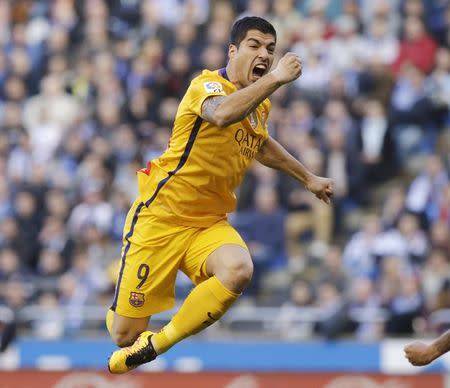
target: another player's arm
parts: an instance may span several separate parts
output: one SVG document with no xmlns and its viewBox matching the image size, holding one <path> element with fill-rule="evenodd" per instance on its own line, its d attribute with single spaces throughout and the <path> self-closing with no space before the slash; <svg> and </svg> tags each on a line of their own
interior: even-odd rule
<svg viewBox="0 0 450 388">
<path fill-rule="evenodd" d="M 427 345 L 421 342 L 417 341 L 405 347 L 405 356 L 412 365 L 417 366 L 421 366 L 426 365 L 446 353 L 450 351 L 450 329 L 438 338 L 431 344 Z"/>
<path fill-rule="evenodd" d="M 271 137 L 269 137 L 260 149 L 256 156 L 257 160 L 264 165 L 271 168 L 282 171 L 303 183 L 308 190 L 315 194 L 316 197 L 330 205 L 333 190 L 333 183 L 331 179 L 317 176 L 310 171 L 300 162 L 291 155 L 284 147 Z"/>
<path fill-rule="evenodd" d="M 252 84 L 233 93 L 227 96 L 213 96 L 209 97 L 203 102 L 201 112 L 201 117 L 206 120 L 220 127 L 226 127 L 233 123 L 241 121 L 246 117 L 263 101 L 282 85 L 290 82 L 298 78 L 301 74 L 302 69 L 300 60 L 294 53 L 287 53 L 279 62 L 275 69 Z"/>
</svg>

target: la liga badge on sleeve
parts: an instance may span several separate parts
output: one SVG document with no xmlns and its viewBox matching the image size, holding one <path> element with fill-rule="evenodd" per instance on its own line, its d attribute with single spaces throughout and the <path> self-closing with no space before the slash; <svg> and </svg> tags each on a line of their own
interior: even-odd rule
<svg viewBox="0 0 450 388">
<path fill-rule="evenodd" d="M 221 84 L 218 82 L 214 82 L 210 81 L 212 82 L 205 82 L 204 85 L 206 92 L 211 93 L 219 93 L 223 92 L 223 88 Z"/>
</svg>

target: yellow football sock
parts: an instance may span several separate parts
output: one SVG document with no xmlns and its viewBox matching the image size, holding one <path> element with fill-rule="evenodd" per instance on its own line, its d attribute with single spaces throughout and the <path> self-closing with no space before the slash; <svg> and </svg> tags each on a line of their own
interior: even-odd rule
<svg viewBox="0 0 450 388">
<path fill-rule="evenodd" d="M 160 332 L 153 335 L 151 340 L 157 354 L 163 353 L 178 342 L 191 335 L 195 334 L 209 326 L 219 319 L 230 307 L 240 295 L 229 290 L 214 276 L 195 287 L 187 297 L 177 313 L 172 318 L 172 319 Z"/>
<path fill-rule="evenodd" d="M 111 336 L 112 333 L 112 328 L 113 324 L 114 312 L 110 309 L 109 308 L 106 317 L 106 326 L 108 331 Z"/>
</svg>

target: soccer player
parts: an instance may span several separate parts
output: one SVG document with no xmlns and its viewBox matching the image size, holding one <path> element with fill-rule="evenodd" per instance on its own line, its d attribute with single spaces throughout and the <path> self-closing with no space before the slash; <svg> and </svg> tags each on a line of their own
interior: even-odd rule
<svg viewBox="0 0 450 388">
<path fill-rule="evenodd" d="M 450 351 L 450 330 L 448 330 L 439 337 L 431 344 L 427 345 L 421 342 L 417 341 L 405 347 L 405 356 L 412 365 L 417 366 L 422 366 L 426 365 L 430 363 L 444 354 Z"/>
<path fill-rule="evenodd" d="M 124 373 L 154 359 L 185 338 L 199 332 L 218 320 L 239 297 L 250 281 L 253 269 L 248 249 L 240 236 L 227 222 L 227 214 L 235 210 L 236 200 L 234 190 L 241 182 L 245 172 L 254 159 L 265 165 L 285 172 L 298 180 L 319 199 L 329 204 L 334 185 L 330 179 L 316 176 L 309 171 L 268 134 L 267 125 L 271 104 L 268 97 L 280 87 L 298 78 L 303 70 L 300 60 L 294 53 L 288 53 L 281 58 L 274 70 L 270 71 L 274 56 L 276 41 L 276 32 L 270 23 L 260 17 L 246 17 L 236 22 L 232 28 L 226 68 L 214 71 L 205 70 L 193 80 L 179 106 L 175 120 L 170 145 L 161 157 L 150 162 L 145 170 L 138 172 L 139 196 L 129 211 L 125 224 L 121 264 L 114 299 L 107 317 L 107 326 L 115 343 L 121 348 L 111 355 L 107 366 L 112 373 Z M 174 304 L 174 285 L 178 268 L 191 279 L 195 286 L 171 321 L 157 333 L 147 331 L 150 315 L 172 308 Z"/>
</svg>

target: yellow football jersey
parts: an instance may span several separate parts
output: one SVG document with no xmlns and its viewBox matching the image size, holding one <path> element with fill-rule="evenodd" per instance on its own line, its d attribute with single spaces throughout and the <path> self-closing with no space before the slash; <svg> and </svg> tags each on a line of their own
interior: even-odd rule
<svg viewBox="0 0 450 388">
<path fill-rule="evenodd" d="M 246 119 L 224 128 L 220 128 L 200 117 L 202 104 L 207 97 L 219 95 L 225 96 L 237 91 L 236 87 L 229 81 L 224 68 L 216 71 L 204 70 L 200 75 L 193 79 L 178 109 L 169 146 L 161 157 L 150 162 L 148 168 L 138 173 L 141 200 L 152 214 L 171 223 L 188 226 L 207 227 L 226 217 L 226 214 L 233 211 L 236 205 L 235 189 L 241 182 L 247 169 L 265 140 L 268 138 L 267 123 L 271 102 L 266 98 Z"/>
</svg>

